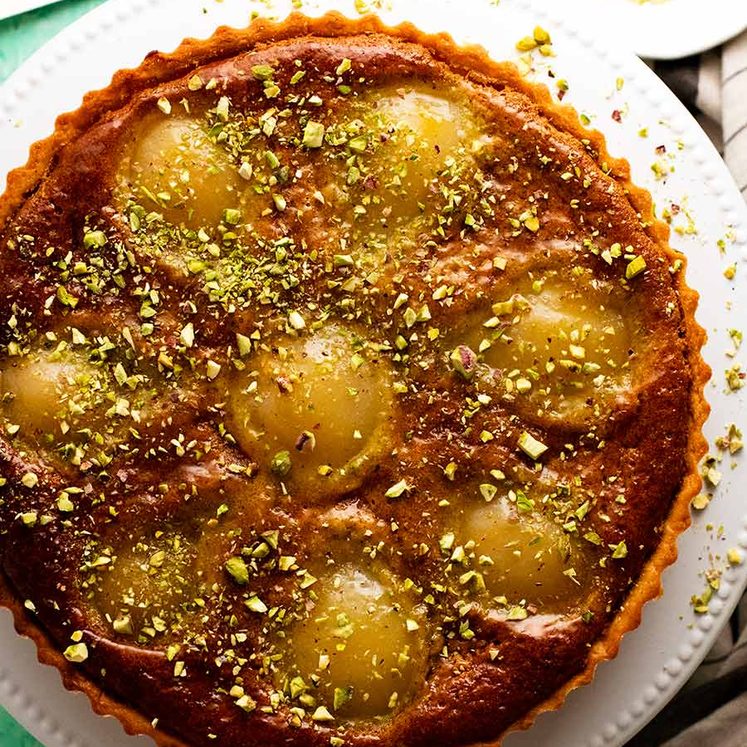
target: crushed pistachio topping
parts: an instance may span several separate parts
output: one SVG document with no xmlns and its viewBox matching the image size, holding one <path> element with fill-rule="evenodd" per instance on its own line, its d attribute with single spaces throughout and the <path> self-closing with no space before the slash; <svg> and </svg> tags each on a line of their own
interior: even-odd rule
<svg viewBox="0 0 747 747">
<path fill-rule="evenodd" d="M 518 441 L 519 448 L 528 456 L 533 459 L 538 459 L 547 451 L 548 447 L 540 441 L 532 436 L 529 432 L 525 431 L 520 434 Z"/>
<path fill-rule="evenodd" d="M 524 37 L 516 43 L 516 48 L 522 52 L 530 52 L 536 49 L 544 56 L 549 56 L 553 54 L 552 49 L 552 43 L 550 35 L 543 27 L 536 26 L 531 36 Z"/>
<path fill-rule="evenodd" d="M 63 653 L 65 658 L 72 663 L 82 663 L 88 659 L 89 654 L 88 649 L 85 643 L 80 642 L 78 643 L 73 643 L 65 649 Z"/>
<path fill-rule="evenodd" d="M 243 585 L 248 583 L 249 579 L 249 571 L 245 561 L 240 557 L 231 557 L 226 561 L 225 566 L 226 570 L 236 583 Z"/>
</svg>

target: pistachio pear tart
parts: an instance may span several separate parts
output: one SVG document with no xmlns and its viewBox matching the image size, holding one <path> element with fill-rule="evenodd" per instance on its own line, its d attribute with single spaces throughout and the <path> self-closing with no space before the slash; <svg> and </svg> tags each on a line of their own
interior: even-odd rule
<svg viewBox="0 0 747 747">
<path fill-rule="evenodd" d="M 413 747 L 493 744 L 591 679 L 597 663 L 615 655 L 622 635 L 638 625 L 643 604 L 656 595 L 699 484 L 696 462 L 704 452 L 703 333 L 693 319 L 697 296 L 683 282 L 684 260 L 668 246 L 666 229 L 653 219 L 650 196 L 630 183 L 627 163 L 608 156 L 602 137 L 511 67 L 440 36 L 333 15 L 220 30 L 208 41 L 187 41 L 172 55 L 153 54 L 58 121 L 54 136 L 34 146 L 28 166 L 11 174 L 0 207 L 0 602 L 14 611 L 19 632 L 36 640 L 41 660 L 58 666 L 66 686 L 87 692 L 97 712 L 116 715 L 130 732 L 150 734 L 160 746 Z"/>
</svg>

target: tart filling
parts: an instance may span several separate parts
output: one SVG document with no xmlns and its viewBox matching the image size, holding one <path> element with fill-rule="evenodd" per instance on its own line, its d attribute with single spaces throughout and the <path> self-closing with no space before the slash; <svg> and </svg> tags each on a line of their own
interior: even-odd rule
<svg viewBox="0 0 747 747">
<path fill-rule="evenodd" d="M 72 118 L 74 133 L 52 139 L 29 170 L 12 176 L 3 207 L 0 318 L 0 460 L 0 598 L 30 620 L 21 624 L 56 655 L 67 679 L 135 729 L 190 745 L 466 745 L 495 740 L 590 676 L 597 661 L 612 654 L 657 585 L 694 485 L 703 416 L 701 334 L 693 320 L 694 298 L 643 194 L 628 183 L 626 165 L 608 158 L 602 142 L 512 69 L 411 30 L 295 18 L 284 24 L 224 33 L 126 75 Z"/>
</svg>

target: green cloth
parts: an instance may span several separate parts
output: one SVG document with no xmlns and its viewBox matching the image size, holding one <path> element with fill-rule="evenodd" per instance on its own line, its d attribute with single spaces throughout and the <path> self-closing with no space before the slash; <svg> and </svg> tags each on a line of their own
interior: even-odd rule
<svg viewBox="0 0 747 747">
<path fill-rule="evenodd" d="M 22 62 L 58 32 L 89 10 L 100 4 L 104 0 L 68 0 L 60 3 L 5 20 L 0 22 L 0 82 L 4 81 Z M 6 712 L 0 707 L 0 747 L 41 747 L 38 741 L 29 734 Z"/>
<path fill-rule="evenodd" d="M 15 722 L 13 718 L 0 708 L 0 747 L 40 747 L 40 743 L 24 730 L 20 725 Z"/>
<path fill-rule="evenodd" d="M 100 4 L 103 0 L 69 0 L 18 16 L 0 22 L 0 82 L 4 81 L 25 59 L 63 28 L 94 7 Z M 0 747 L 6 747 L 5 743 L 0 742 Z"/>
</svg>

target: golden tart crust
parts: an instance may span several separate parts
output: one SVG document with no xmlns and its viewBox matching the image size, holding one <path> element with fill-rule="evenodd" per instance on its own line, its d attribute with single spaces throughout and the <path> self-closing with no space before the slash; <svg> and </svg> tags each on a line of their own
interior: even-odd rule
<svg viewBox="0 0 747 747">
<path fill-rule="evenodd" d="M 5 335 L 3 468 L 7 481 L 0 505 L 0 602 L 13 611 L 19 632 L 36 640 L 40 660 L 60 668 L 65 686 L 86 692 L 96 712 L 118 716 L 129 733 L 149 733 L 160 744 L 495 744 L 507 730 L 528 727 L 539 712 L 559 707 L 570 690 L 591 680 L 598 662 L 615 657 L 622 635 L 638 626 L 643 605 L 660 593 L 660 574 L 676 557 L 676 537 L 689 525 L 689 502 L 699 488 L 697 461 L 705 453 L 703 388 L 710 372 L 699 355 L 705 336 L 693 319 L 698 296 L 683 283 L 684 260 L 667 246 L 667 227 L 653 219 L 650 195 L 630 184 L 628 163 L 609 157 L 600 134 L 582 129 L 574 112 L 476 48 L 457 48 L 447 36 L 426 36 L 410 26 L 387 29 L 374 17 L 351 21 L 335 14 L 316 20 L 293 16 L 279 25 L 257 20 L 247 31 L 221 29 L 208 42 L 187 41 L 172 55 L 151 54 L 137 70 L 119 72 L 108 89 L 88 95 L 79 111 L 59 117 L 54 136 L 33 146 L 28 166 L 11 173 L 0 208 Z M 341 391 L 352 392 L 355 448 L 305 424 L 304 397 L 333 421 L 346 406 Z M 278 132 L 277 153 L 245 151 L 229 127 L 238 112 L 243 128 L 257 125 L 268 141 Z M 154 171 L 149 136 L 164 123 L 180 157 Z M 235 247 L 272 254 L 280 273 L 258 260 L 235 266 Z M 30 359 L 42 373 L 32 397 L 15 383 Z M 230 160 L 255 192 L 215 178 Z M 373 646 L 398 662 L 360 667 Z M 294 404 L 276 419 L 273 381 Z M 308 651 L 317 642 L 327 661 L 315 668 Z M 207 135 L 180 122 L 209 120 Z M 202 205 L 196 183 L 219 202 Z M 330 103 L 307 102 L 319 90 Z M 557 322 L 561 342 L 546 334 Z"/>
</svg>

